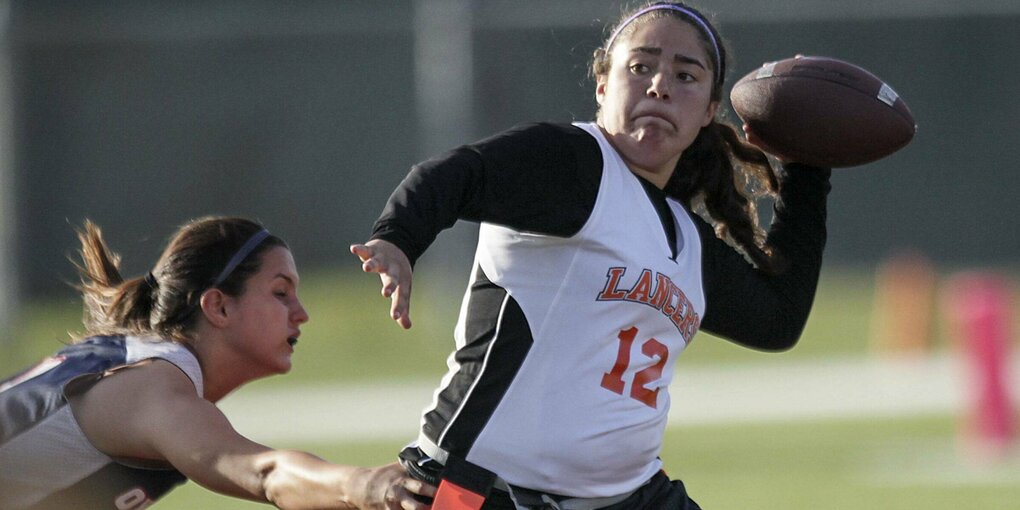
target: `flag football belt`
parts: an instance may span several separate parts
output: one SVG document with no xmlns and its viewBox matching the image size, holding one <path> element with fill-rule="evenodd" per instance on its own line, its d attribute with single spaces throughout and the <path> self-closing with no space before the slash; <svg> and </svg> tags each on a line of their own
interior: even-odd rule
<svg viewBox="0 0 1020 510">
<path fill-rule="evenodd" d="M 578 498 L 551 494 L 511 485 L 494 473 L 449 453 L 426 441 L 419 445 L 410 445 L 399 454 L 400 462 L 412 477 L 438 487 L 431 508 L 445 510 L 479 510 L 487 500 L 509 500 L 517 510 L 601 510 L 623 501 L 632 495 L 636 490 L 624 494 L 599 498 Z"/>
</svg>

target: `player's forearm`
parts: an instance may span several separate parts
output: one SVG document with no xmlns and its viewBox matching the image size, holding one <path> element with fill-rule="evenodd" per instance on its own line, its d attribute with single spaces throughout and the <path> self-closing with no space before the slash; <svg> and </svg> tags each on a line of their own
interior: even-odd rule
<svg viewBox="0 0 1020 510">
<path fill-rule="evenodd" d="M 829 181 L 831 170 L 800 165 L 785 165 L 775 219 L 770 229 L 767 241 L 776 251 L 781 260 L 778 274 L 766 276 L 766 281 L 774 297 L 777 316 L 786 317 L 781 321 L 776 321 L 776 343 L 764 348 L 781 350 L 792 347 L 799 339 L 808 319 L 813 304 L 821 269 L 823 252 L 826 242 L 827 196 L 831 187 Z"/>
<path fill-rule="evenodd" d="M 775 217 L 767 241 L 791 262 L 820 262 L 826 239 L 827 196 L 831 188 L 829 180 L 832 170 L 793 164 L 784 165 L 784 173 L 780 186 L 780 195 L 776 205 Z"/>
<path fill-rule="evenodd" d="M 709 332 L 752 348 L 767 350 L 785 350 L 796 344 L 808 319 L 817 286 L 826 236 L 826 196 L 829 190 L 829 170 L 805 167 L 793 168 L 784 176 L 783 187 L 775 218 L 769 233 L 769 242 L 778 252 L 785 266 L 773 275 L 755 269 L 727 245 L 715 238 L 710 230 L 702 226 L 707 307 L 702 327 Z"/>
<path fill-rule="evenodd" d="M 365 469 L 331 464 L 308 453 L 293 451 L 276 450 L 260 456 L 256 464 L 256 470 L 259 475 L 259 491 L 263 500 L 271 503 L 282 509 L 352 509 L 360 507 L 355 502 L 366 500 L 369 488 Z"/>
<path fill-rule="evenodd" d="M 458 219 L 481 187 L 477 182 L 480 163 L 470 151 L 458 150 L 415 166 L 391 195 L 380 217 L 373 227 L 372 239 L 382 239 L 394 244 L 403 251 L 413 265 L 431 244 L 442 230 L 451 227 Z"/>
<path fill-rule="evenodd" d="M 827 196 L 831 188 L 829 178 L 832 170 L 798 165 L 785 165 L 779 200 L 776 207 L 776 218 L 770 230 L 767 242 L 775 248 L 785 265 L 778 275 L 770 277 L 771 284 L 783 298 L 786 310 L 797 324 L 792 333 L 798 337 L 803 329 L 813 304 L 821 269 L 823 253 L 827 237 Z"/>
</svg>

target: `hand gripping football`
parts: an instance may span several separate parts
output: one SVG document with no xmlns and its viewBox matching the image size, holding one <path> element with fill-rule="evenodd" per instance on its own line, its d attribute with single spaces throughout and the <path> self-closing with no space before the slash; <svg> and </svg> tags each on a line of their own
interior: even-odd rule
<svg viewBox="0 0 1020 510">
<path fill-rule="evenodd" d="M 763 149 L 787 161 L 825 167 L 845 167 L 861 165 L 888 156 L 908 144 L 916 131 L 913 115 L 905 103 L 891 87 L 869 72 L 852 64 L 828 57 L 800 56 L 766 64 L 745 76 L 734 85 L 730 97 L 734 110 L 760 140 Z"/>
</svg>

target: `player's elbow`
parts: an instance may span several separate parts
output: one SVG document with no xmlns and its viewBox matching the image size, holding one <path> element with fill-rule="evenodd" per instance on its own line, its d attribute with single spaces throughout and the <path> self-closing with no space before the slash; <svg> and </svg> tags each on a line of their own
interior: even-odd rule
<svg viewBox="0 0 1020 510">
<path fill-rule="evenodd" d="M 779 337 L 773 338 L 766 342 L 760 348 L 765 351 L 770 352 L 776 352 L 776 353 L 788 351 L 790 350 L 798 343 L 800 336 L 798 335 L 791 337 Z"/>
<path fill-rule="evenodd" d="M 736 338 L 735 341 L 740 344 L 753 349 L 768 352 L 784 352 L 792 349 L 799 341 L 802 335 L 804 327 L 803 323 L 799 324 L 778 324 L 766 330 L 760 330 L 755 334 L 747 336 L 743 338 Z"/>
<path fill-rule="evenodd" d="M 799 341 L 803 333 L 807 321 L 798 321 L 794 323 L 788 323 L 780 325 L 773 330 L 761 347 L 763 350 L 771 352 L 784 352 L 792 349 Z"/>
</svg>

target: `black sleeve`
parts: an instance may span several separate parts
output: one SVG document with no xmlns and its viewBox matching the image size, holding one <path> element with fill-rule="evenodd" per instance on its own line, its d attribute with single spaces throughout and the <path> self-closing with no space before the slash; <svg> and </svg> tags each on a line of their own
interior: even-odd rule
<svg viewBox="0 0 1020 510">
<path fill-rule="evenodd" d="M 391 196 L 373 229 L 372 238 L 386 240 L 401 248 L 413 265 L 442 230 L 450 227 L 459 219 L 498 224 L 524 231 L 568 237 L 581 229 L 593 209 L 602 172 L 602 156 L 596 140 L 581 128 L 570 125 L 541 123 L 523 125 L 473 144 L 462 146 L 443 155 L 415 165 Z"/>
<path fill-rule="evenodd" d="M 783 350 L 792 347 L 800 337 L 811 309 L 821 268 L 822 254 L 826 238 L 826 198 L 830 188 L 829 178 L 832 170 L 789 164 L 780 172 L 780 190 L 767 240 L 781 257 L 783 269 L 772 275 L 756 269 L 744 257 L 718 238 L 708 224 L 696 217 L 703 242 L 704 281 L 706 297 L 706 308 L 701 327 L 709 332 L 748 347 L 766 350 Z"/>
</svg>

